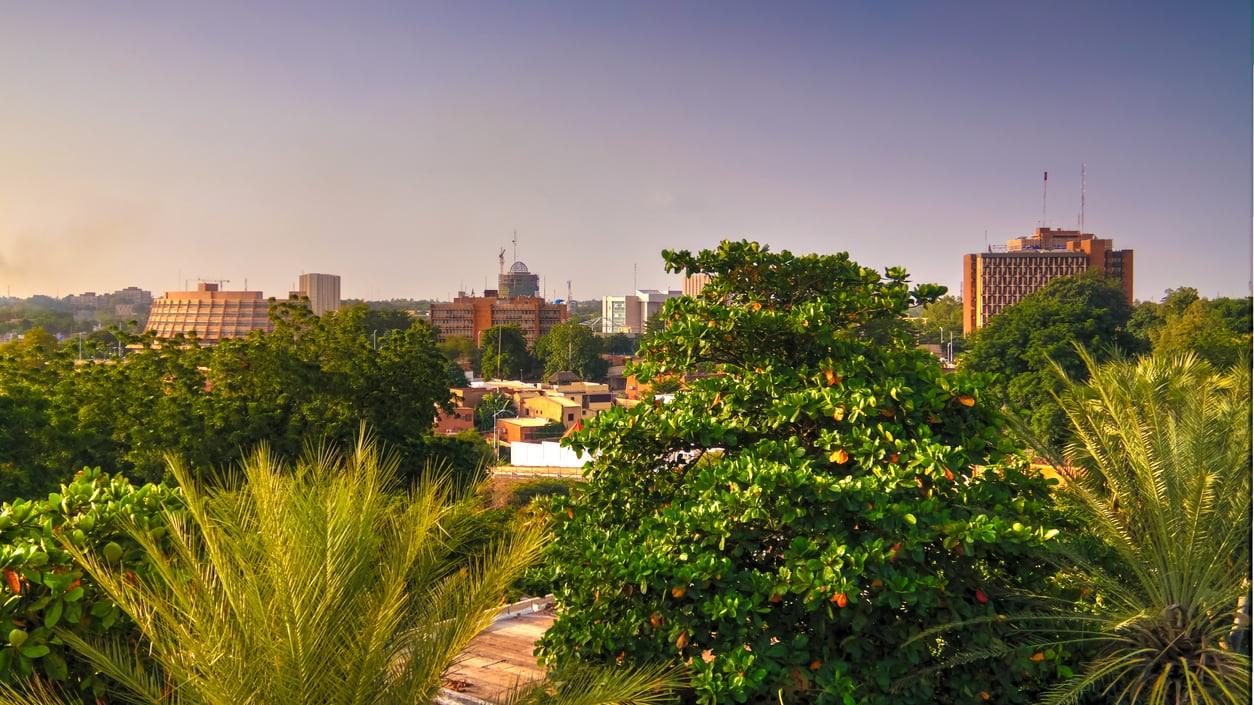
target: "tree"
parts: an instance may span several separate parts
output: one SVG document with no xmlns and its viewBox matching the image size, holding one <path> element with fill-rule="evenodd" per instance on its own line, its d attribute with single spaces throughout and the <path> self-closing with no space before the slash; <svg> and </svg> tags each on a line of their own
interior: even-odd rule
<svg viewBox="0 0 1254 705">
<path fill-rule="evenodd" d="M 604 381 L 608 370 L 608 364 L 601 356 L 604 346 L 603 341 L 587 327 L 578 323 L 567 322 L 554 325 L 547 334 L 538 339 L 535 346 L 535 355 L 543 365 L 543 376 L 547 378 L 556 372 L 567 371 L 577 374 L 581 379 L 599 381 Z"/>
<path fill-rule="evenodd" d="M 468 642 L 492 621 L 510 579 L 537 557 L 546 537 L 540 525 L 521 525 L 485 545 L 476 534 L 475 496 L 455 494 L 432 477 L 404 495 L 396 494 L 394 466 L 366 441 L 345 458 L 324 450 L 287 469 L 265 450 L 252 455 L 241 467 L 238 487 L 205 488 L 177 464 L 171 468 L 186 496 L 186 520 L 165 520 L 160 529 L 132 525 L 133 538 L 147 555 L 150 575 L 134 575 L 111 556 L 67 543 L 65 548 L 136 623 L 143 644 L 89 642 L 67 628 L 55 633 L 121 687 L 115 696 L 132 702 L 177 704 L 249 703 L 284 705 L 354 703 L 431 703 L 440 689 L 442 676 Z M 617 687 L 625 702 L 654 702 L 666 696 L 649 692 L 667 683 L 655 673 L 602 675 L 592 686 Z M 0 702 L 28 702 L 29 693 L 10 691 Z M 36 683 L 29 685 L 44 703 L 52 700 Z M 475 543 L 484 547 L 466 556 L 460 552 Z M 608 702 L 584 692 L 585 702 Z"/>
<path fill-rule="evenodd" d="M 403 331 L 409 329 L 416 320 L 407 311 L 397 309 L 370 307 L 366 304 L 361 303 L 352 305 L 363 307 L 365 311 L 362 320 L 363 328 L 371 333 L 376 339 L 394 331 Z"/>
<path fill-rule="evenodd" d="M 669 271 L 715 274 L 700 297 L 671 299 L 662 312 L 669 326 L 644 341 L 641 363 L 631 369 L 644 380 L 691 374 L 673 400 L 605 411 L 569 443 L 596 456 L 577 495 L 554 499 L 557 621 L 541 641 L 540 652 L 549 664 L 678 661 L 688 666 L 693 689 L 685 702 L 888 703 L 979 702 L 982 693 L 997 702 L 1024 702 L 1056 664 L 1030 661 L 1031 652 L 1008 653 L 997 663 L 950 662 L 965 649 L 989 646 L 1012 628 L 995 617 L 1017 601 L 1013 586 L 1048 590 L 1049 483 L 1012 462 L 996 473 L 980 471 L 1009 452 L 996 411 L 980 400 L 979 378 L 942 372 L 934 357 L 913 347 L 913 336 L 889 326 L 887 345 L 860 335 L 866 324 L 901 317 L 908 306 L 932 302 L 944 289 L 926 284 L 911 292 L 905 271 L 893 267 L 883 275 L 852 262 L 847 254 L 794 256 L 747 242 L 723 242 L 716 251 L 663 253 Z M 934 623 L 967 617 L 980 619 L 940 638 L 909 640 Z"/>
<path fill-rule="evenodd" d="M 499 392 L 490 392 L 484 396 L 476 406 L 474 412 L 475 428 L 481 432 L 491 431 L 495 426 L 496 418 L 513 418 L 517 416 L 517 412 L 513 402 L 509 396 Z"/>
<path fill-rule="evenodd" d="M 1052 444 L 1059 444 L 1067 432 L 1066 420 L 1054 396 L 1062 387 L 1054 369 L 1055 363 L 1074 379 L 1083 379 L 1086 369 L 1074 346 L 1078 344 L 1090 350 L 1099 361 L 1110 358 L 1118 351 L 1135 354 L 1148 351 L 1147 342 L 1125 330 L 1132 311 L 1118 282 L 1092 270 L 1075 276 L 1059 278 L 993 317 L 988 324 L 970 337 L 967 352 L 961 360 L 961 367 L 969 371 L 995 373 L 997 378 L 990 391 L 1001 397 L 1011 410 L 1025 414 L 1034 434 Z"/>
<path fill-rule="evenodd" d="M 639 347 L 639 336 L 630 336 L 622 332 L 612 334 L 605 338 L 605 351 L 610 354 L 633 355 L 636 353 Z"/>
<path fill-rule="evenodd" d="M 443 342 L 437 344 L 440 351 L 451 361 L 469 364 L 472 369 L 477 371 L 481 369 L 480 364 L 480 351 L 469 336 L 450 336 Z"/>
<path fill-rule="evenodd" d="M 490 327 L 482 334 L 480 351 L 482 375 L 486 378 L 497 379 L 530 379 L 537 365 L 535 359 L 529 350 L 521 328 L 516 325 Z"/>
<path fill-rule="evenodd" d="M 1079 510 L 1082 524 L 1109 549 L 1105 569 L 1089 567 L 1093 587 L 1105 600 L 1079 622 L 1076 636 L 1102 649 L 1077 677 L 1059 684 L 1045 701 L 1051 703 L 1074 703 L 1087 691 L 1103 692 L 1116 703 L 1248 703 L 1251 698 L 1249 644 L 1237 648 L 1232 641 L 1237 604 L 1250 591 L 1251 475 L 1251 379 L 1248 364 L 1221 373 L 1193 355 L 1155 356 L 1100 364 L 1081 350 L 1087 383 L 1066 379 L 1061 404 L 1075 433 L 1056 466 L 1069 467 L 1063 492 Z"/>
<path fill-rule="evenodd" d="M 963 305 L 961 301 L 951 295 L 947 295 L 934 302 L 923 306 L 920 317 L 922 321 L 920 342 L 929 343 L 940 343 L 942 331 L 945 335 L 946 342 L 951 334 L 962 335 L 963 325 L 962 317 Z"/>
<path fill-rule="evenodd" d="M 1159 326 L 1151 330 L 1149 334 L 1155 355 L 1169 357 L 1191 352 L 1217 367 L 1227 367 L 1249 358 L 1251 339 L 1249 332 L 1242 334 L 1235 331 L 1225 323 L 1221 310 L 1209 301 L 1202 299 L 1194 301 L 1178 312 L 1170 312 Z"/>
</svg>

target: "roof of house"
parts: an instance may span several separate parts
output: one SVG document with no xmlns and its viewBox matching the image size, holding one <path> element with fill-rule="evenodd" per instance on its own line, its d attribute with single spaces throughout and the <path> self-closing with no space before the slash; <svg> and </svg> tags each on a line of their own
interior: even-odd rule
<svg viewBox="0 0 1254 705">
<path fill-rule="evenodd" d="M 541 427 L 546 426 L 552 421 L 544 418 L 529 418 L 521 417 L 519 418 L 502 418 L 498 421 L 505 423 L 515 425 L 521 427 Z"/>
</svg>

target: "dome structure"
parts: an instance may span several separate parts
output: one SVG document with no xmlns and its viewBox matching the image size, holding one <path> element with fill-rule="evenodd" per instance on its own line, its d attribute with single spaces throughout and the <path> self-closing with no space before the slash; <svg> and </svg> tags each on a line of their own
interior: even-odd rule
<svg viewBox="0 0 1254 705">
<path fill-rule="evenodd" d="M 499 275 L 498 282 L 499 296 L 505 299 L 536 296 L 539 290 L 539 275 L 530 273 L 525 263 L 516 260 L 510 267 L 508 272 Z"/>
</svg>

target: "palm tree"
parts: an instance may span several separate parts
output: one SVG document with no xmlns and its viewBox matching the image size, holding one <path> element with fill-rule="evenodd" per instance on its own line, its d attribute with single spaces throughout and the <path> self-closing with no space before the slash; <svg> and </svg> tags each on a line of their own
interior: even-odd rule
<svg viewBox="0 0 1254 705">
<path fill-rule="evenodd" d="M 111 597 L 137 622 L 145 644 L 88 644 L 68 633 L 58 634 L 125 690 L 112 696 L 128 702 L 184 705 L 395 704 L 431 703 L 441 688 L 442 676 L 470 640 L 489 624 L 510 579 L 539 556 L 547 537 L 543 526 L 527 525 L 467 557 L 467 547 L 483 543 L 473 533 L 474 496 L 456 496 L 446 483 L 428 478 L 407 494 L 393 488 L 396 462 L 363 439 L 347 457 L 319 451 L 290 469 L 263 449 L 248 458 L 235 478 L 220 489 L 201 487 L 178 462 L 170 467 L 188 497 L 186 513 L 166 516 L 172 550 L 162 551 L 151 531 L 136 528 L 134 534 L 151 558 L 154 578 L 147 580 L 120 571 L 101 555 L 74 553 Z M 667 695 L 656 672 L 567 679 L 588 688 L 548 688 L 550 702 L 655 702 Z M 0 702 L 76 702 L 72 695 L 52 693 L 44 684 L 28 684 L 27 693 L 9 692 Z"/>
<path fill-rule="evenodd" d="M 1068 467 L 1061 496 L 1072 501 L 1080 517 L 1107 552 L 1099 568 L 1087 567 L 1102 602 L 1087 617 L 1079 641 L 1096 648 L 1097 656 L 1083 671 L 1046 694 L 1045 703 L 1077 703 L 1085 694 L 1102 693 L 1104 703 L 1250 703 L 1250 658 L 1231 641 L 1238 603 L 1250 591 L 1251 434 L 1251 377 L 1248 365 L 1221 372 L 1191 355 L 1118 360 L 1100 366 L 1081 350 L 1090 378 L 1085 384 L 1068 381 L 1060 400 L 1074 434 L 1055 467 Z"/>
</svg>

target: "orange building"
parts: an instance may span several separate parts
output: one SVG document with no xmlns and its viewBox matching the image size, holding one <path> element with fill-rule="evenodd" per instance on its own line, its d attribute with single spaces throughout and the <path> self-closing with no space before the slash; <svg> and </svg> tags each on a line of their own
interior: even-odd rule
<svg viewBox="0 0 1254 705">
<path fill-rule="evenodd" d="M 496 290 L 487 290 L 482 297 L 466 296 L 462 291 L 452 303 L 433 303 L 430 308 L 431 323 L 438 329 L 439 341 L 444 342 L 450 336 L 463 336 L 471 338 L 477 346 L 482 344 L 481 336 L 484 331 L 495 326 L 516 325 L 520 327 L 528 344 L 534 344 L 538 337 L 548 333 L 553 326 L 570 318 L 569 309 L 563 304 L 549 303 L 540 297 L 501 298 Z"/>
<path fill-rule="evenodd" d="M 158 338 L 170 339 L 181 333 L 185 335 L 194 333 L 202 343 L 214 344 L 225 338 L 243 337 L 255 330 L 273 332 L 273 324 L 269 317 L 271 302 L 264 300 L 259 291 L 220 291 L 218 283 L 199 283 L 197 291 L 166 292 L 164 296 L 153 301 L 144 332 L 155 332 Z"/>
<path fill-rule="evenodd" d="M 1097 269 L 1107 276 L 1119 280 L 1130 303 L 1133 299 L 1133 250 L 1114 250 L 1112 240 L 1097 238 L 1091 234 L 1073 230 L 1038 228 L 1031 236 L 1007 240 L 1005 247 L 983 253 L 963 255 L 963 331 L 968 334 L 986 325 L 989 319 L 1004 309 L 1043 287 L 1051 280 L 1076 274 L 1091 269 Z"/>
</svg>

